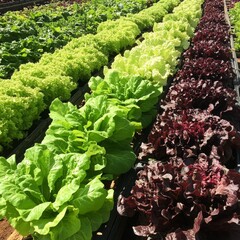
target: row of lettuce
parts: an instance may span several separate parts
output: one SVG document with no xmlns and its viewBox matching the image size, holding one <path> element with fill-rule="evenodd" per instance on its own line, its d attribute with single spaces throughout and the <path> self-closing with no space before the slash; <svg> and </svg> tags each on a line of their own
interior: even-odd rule
<svg viewBox="0 0 240 240">
<path fill-rule="evenodd" d="M 147 161 L 138 173 L 138 176 L 129 196 L 120 195 L 118 202 L 118 210 L 121 215 L 128 216 L 139 214 L 139 222 L 133 228 L 135 235 L 157 239 L 224 239 L 228 238 L 239 239 L 240 215 L 239 199 L 240 195 L 240 173 L 233 169 L 237 166 L 237 152 L 240 148 L 240 108 L 236 103 L 236 92 L 232 89 L 234 77 L 234 73 L 231 64 L 231 51 L 229 38 L 230 30 L 226 23 L 223 2 L 215 0 L 205 0 L 204 15 L 201 19 L 193 38 L 191 46 L 183 55 L 183 63 L 181 68 L 177 73 L 166 97 L 161 103 L 162 114 L 158 114 L 157 118 L 148 136 L 147 143 L 142 144 L 139 158 Z"/>
<path fill-rule="evenodd" d="M 70 41 L 65 47 L 52 53 L 45 53 L 38 63 L 29 63 L 21 65 L 20 70 L 14 73 L 10 80 L 0 80 L 0 149 L 4 146 L 9 146 L 14 139 L 19 139 L 23 138 L 26 130 L 28 130 L 35 120 L 39 118 L 41 112 L 48 107 L 53 100 L 58 97 L 62 100 L 66 100 L 70 98 L 72 90 L 76 89 L 79 81 L 82 83 L 88 81 L 92 73 L 98 70 L 103 66 L 106 65 L 111 57 L 127 47 L 133 45 L 137 36 L 143 31 L 152 27 L 154 23 L 162 20 L 162 18 L 176 6 L 178 0 L 168 2 L 163 0 L 136 14 L 121 18 L 115 21 L 107 21 L 99 25 L 97 34 L 88 34 Z"/>
<path fill-rule="evenodd" d="M 34 62 L 38 61 L 44 52 L 54 52 L 54 50 L 62 47 L 71 40 L 86 34 L 95 34 L 100 23 L 109 20 L 119 19 L 119 17 L 137 13 L 147 7 L 149 2 L 146 0 L 129 1 L 111 0 L 91 0 L 80 4 L 76 3 L 65 6 L 60 6 L 56 3 L 54 3 L 17 12 L 9 12 L 0 17 L 0 50 L 0 78 L 10 78 L 14 70 L 18 69 L 21 64 L 29 62 Z"/>
<path fill-rule="evenodd" d="M 132 148 L 132 141 L 135 133 L 140 131 L 152 121 L 156 112 L 156 104 L 166 82 L 165 75 L 156 79 L 155 74 L 149 76 L 149 72 L 164 71 L 153 64 L 151 70 L 149 66 L 146 70 L 146 76 L 133 73 L 120 72 L 115 69 L 109 69 L 103 78 L 97 76 L 90 79 L 89 86 L 92 94 L 85 94 L 85 104 L 79 109 L 70 103 L 62 103 L 59 99 L 55 99 L 50 106 L 50 114 L 52 121 L 42 142 L 27 150 L 22 162 L 16 165 L 14 155 L 8 159 L 0 158 L 0 216 L 6 217 L 13 227 L 23 235 L 31 234 L 34 239 L 69 239 L 88 240 L 92 239 L 92 232 L 97 230 L 101 224 L 108 220 L 113 204 L 113 190 L 104 188 L 103 180 L 111 180 L 128 171 L 134 164 L 136 157 Z M 201 8 L 202 0 L 168 1 L 166 3 L 178 5 L 171 14 L 165 16 L 162 23 L 156 24 L 154 32 L 150 34 L 153 41 L 149 41 L 148 34 L 144 40 L 125 54 L 133 56 L 135 51 L 140 48 L 148 55 L 147 60 L 139 62 L 139 68 L 143 68 L 149 62 L 153 63 L 160 61 L 145 48 L 162 48 L 167 42 L 176 47 L 172 59 L 165 63 L 166 70 L 171 66 L 168 76 L 172 75 L 176 72 L 178 57 L 187 46 L 187 42 L 192 36 L 201 15 Z M 158 51 L 161 59 L 166 55 L 165 51 Z M 183 25 L 182 29 L 176 27 L 176 20 L 179 25 Z M 126 68 L 131 66 L 132 62 L 126 62 Z M 140 58 L 136 51 L 135 58 Z M 164 34 L 165 38 L 158 38 Z M 114 60 L 118 61 L 120 55 Z"/>
<path fill-rule="evenodd" d="M 233 25 L 234 29 L 234 34 L 235 38 L 234 39 L 236 51 L 240 51 L 240 2 L 238 2 L 234 4 L 233 9 L 232 7 L 229 11 L 231 23 Z"/>
</svg>

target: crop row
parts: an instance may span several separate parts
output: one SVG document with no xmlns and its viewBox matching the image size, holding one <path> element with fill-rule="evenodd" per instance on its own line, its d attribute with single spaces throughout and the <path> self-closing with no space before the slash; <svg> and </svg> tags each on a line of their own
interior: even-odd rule
<svg viewBox="0 0 240 240">
<path fill-rule="evenodd" d="M 240 173 L 234 170 L 236 166 L 236 153 L 240 148 L 239 116 L 240 108 L 236 104 L 236 92 L 232 89 L 234 76 L 233 70 L 231 66 L 231 52 L 229 38 L 229 27 L 225 21 L 223 1 L 217 1 L 206 0 L 204 6 L 204 15 L 201 19 L 193 38 L 191 46 L 183 55 L 182 66 L 174 78 L 174 82 L 161 105 L 163 113 L 159 114 L 148 136 L 147 143 L 142 144 L 139 158 L 149 162 L 138 172 L 138 176 L 129 196 L 120 195 L 118 202 L 119 214 L 130 217 L 138 213 L 139 219 L 138 226 L 133 227 L 134 233 L 139 236 L 161 239 L 226 239 L 226 235 L 236 240 L 239 236 L 240 209 L 238 204 L 240 195 Z"/>
<path fill-rule="evenodd" d="M 96 77 L 91 78 L 89 85 L 92 93 L 85 95 L 85 104 L 79 109 L 70 103 L 63 103 L 58 99 L 54 100 L 50 107 L 50 115 L 53 120 L 42 142 L 27 150 L 23 161 L 16 166 L 14 155 L 8 159 L 0 158 L 0 215 L 5 216 L 12 225 L 23 235 L 31 234 L 35 239 L 67 239 L 90 240 L 92 236 L 92 231 L 97 230 L 102 223 L 107 221 L 113 205 L 113 190 L 105 189 L 102 181 L 115 179 L 120 174 L 129 170 L 134 164 L 136 157 L 132 149 L 131 144 L 135 132 L 141 130 L 146 118 L 156 112 L 156 104 L 162 89 L 161 85 L 144 76 L 127 74 L 110 69 L 103 79 Z M 168 14 L 152 34 L 153 38 L 157 40 L 161 31 L 167 34 L 166 39 L 171 38 L 175 45 L 175 51 L 183 50 L 186 42 L 191 36 L 201 14 L 201 8 L 202 0 L 185 0 L 179 6 L 175 8 L 172 14 Z M 164 45 L 164 40 L 150 44 L 146 37 L 136 48 L 141 47 L 145 50 L 146 44 L 150 48 Z M 184 42 L 179 29 L 174 29 L 175 25 L 165 31 L 164 24 L 168 25 L 177 21 L 185 26 L 181 31 L 187 38 Z M 173 4 L 168 0 L 167 4 Z"/>
<path fill-rule="evenodd" d="M 80 5 L 76 3 L 68 6 L 58 6 L 56 3 L 50 6 L 46 5 L 44 7 L 25 10 L 17 12 L 9 12 L 0 17 L 1 21 L 0 26 L 1 31 L 0 36 L 0 46 L 1 50 L 0 55 L 0 78 L 10 78 L 14 70 L 18 69 L 21 64 L 29 62 L 34 62 L 38 61 L 44 52 L 54 52 L 54 50 L 62 47 L 71 40 L 86 34 L 95 34 L 100 23 L 109 20 L 113 20 L 125 15 L 137 13 L 147 7 L 148 1 L 144 0 L 132 1 L 121 1 L 117 0 L 113 1 L 105 0 L 99 1 L 89 1 Z"/>
<path fill-rule="evenodd" d="M 0 98 L 1 102 L 0 106 L 1 110 L 0 117 L 1 121 L 0 126 L 0 145 L 5 146 L 12 142 L 13 139 L 21 139 L 24 135 L 24 130 L 28 130 L 34 120 L 38 118 L 43 109 L 47 108 L 53 100 L 57 97 L 63 100 L 69 99 L 72 90 L 77 89 L 77 81 L 84 82 L 88 81 L 92 73 L 98 70 L 103 66 L 108 63 L 109 57 L 134 44 L 137 36 L 144 30 L 152 27 L 155 21 L 157 22 L 161 21 L 164 15 L 171 11 L 178 2 L 178 0 L 167 2 L 163 0 L 151 7 L 144 10 L 139 13 L 126 17 L 122 17 L 115 21 L 107 21 L 99 25 L 97 34 L 93 35 L 89 34 L 73 40 L 60 50 L 56 50 L 53 54 L 48 53 L 44 54 L 38 63 L 28 63 L 21 66 L 19 71 L 15 72 L 10 80 L 0 80 L 1 86 Z"/>
<path fill-rule="evenodd" d="M 234 7 L 229 10 L 230 17 L 231 23 L 234 27 L 234 31 L 235 39 L 234 38 L 235 46 L 236 50 L 240 51 L 240 2 L 238 2 L 234 4 Z"/>
</svg>

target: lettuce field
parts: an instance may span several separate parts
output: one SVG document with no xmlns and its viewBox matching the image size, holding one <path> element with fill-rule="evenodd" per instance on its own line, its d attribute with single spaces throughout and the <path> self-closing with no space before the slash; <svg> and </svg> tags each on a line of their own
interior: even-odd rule
<svg viewBox="0 0 240 240">
<path fill-rule="evenodd" d="M 14 11 L 9 8 L 0 15 L 0 213 L 0 239 L 5 240 L 175 240 L 240 240 L 240 75 L 239 71 L 240 43 L 240 2 L 227 0 L 123 0 L 58 1 L 54 0 Z M 0 4 L 0 9 L 7 5 L 9 1 L 3 0 Z M 21 4 L 17 1 L 12 1 L 9 6 Z"/>
</svg>

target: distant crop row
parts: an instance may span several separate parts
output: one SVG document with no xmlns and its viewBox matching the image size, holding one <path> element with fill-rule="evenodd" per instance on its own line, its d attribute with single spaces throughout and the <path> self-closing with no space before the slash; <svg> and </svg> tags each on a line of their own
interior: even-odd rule
<svg viewBox="0 0 240 240">
<path fill-rule="evenodd" d="M 109 0 L 103 0 L 99 1 L 86 1 L 88 3 L 65 5 L 52 4 L 16 12 L 9 12 L 0 17 L 0 78 L 9 78 L 12 74 L 21 64 L 29 62 L 34 62 L 38 61 L 44 52 L 54 52 L 54 50 L 62 47 L 68 42 L 73 39 L 89 33 L 95 34 L 99 23 L 109 20 L 117 19 L 121 16 L 125 16 L 128 14 L 133 14 L 142 10 L 148 6 L 148 1 L 146 0 L 129 1 Z"/>
<path fill-rule="evenodd" d="M 230 8 L 229 14 L 230 12 L 231 23 L 234 27 L 235 41 L 235 46 L 236 50 L 240 51 L 240 2 L 237 2 L 231 10 Z"/>
</svg>

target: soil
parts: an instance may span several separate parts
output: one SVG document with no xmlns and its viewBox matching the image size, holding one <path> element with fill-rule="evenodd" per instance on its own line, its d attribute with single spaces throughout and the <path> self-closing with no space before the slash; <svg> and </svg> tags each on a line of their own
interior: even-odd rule
<svg viewBox="0 0 240 240">
<path fill-rule="evenodd" d="M 4 219 L 2 220 L 0 220 L 0 240 L 22 240 L 23 238 L 17 231 L 12 228 L 8 222 Z"/>
</svg>

